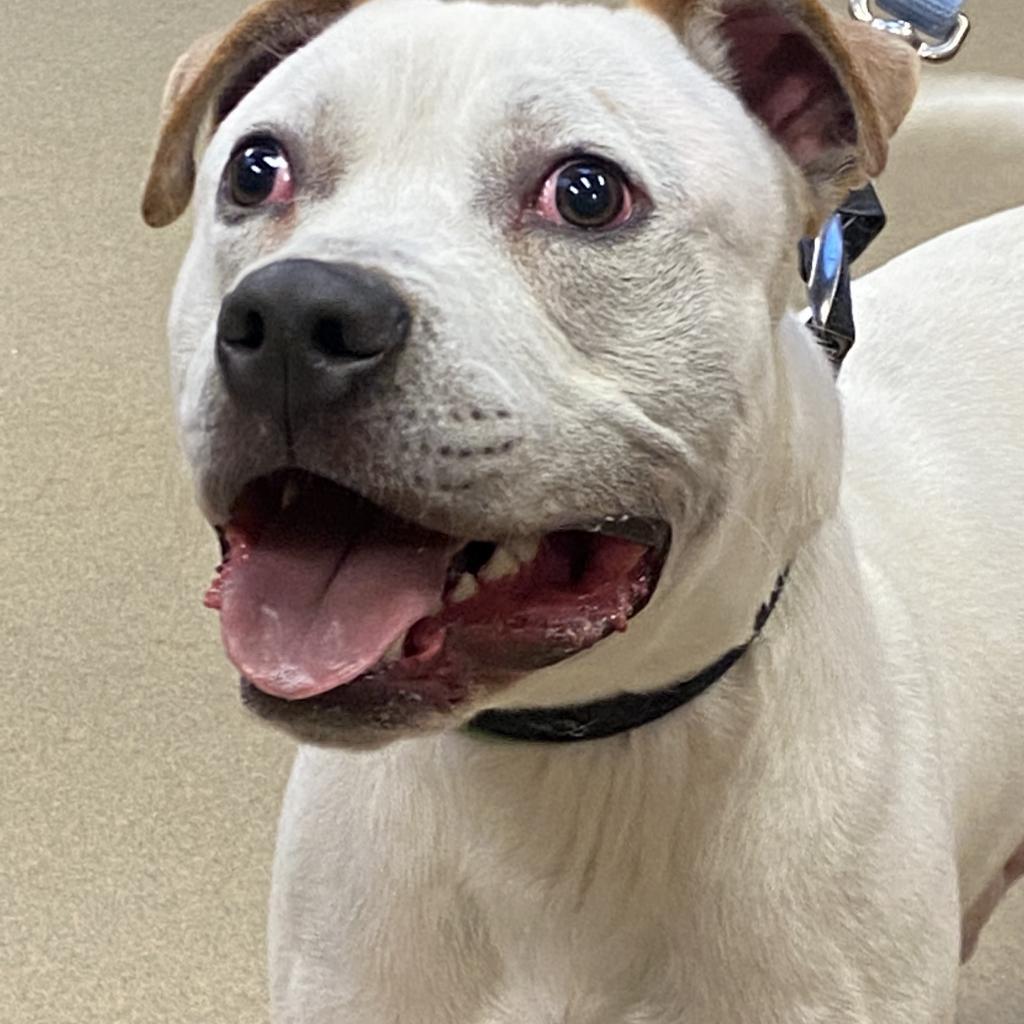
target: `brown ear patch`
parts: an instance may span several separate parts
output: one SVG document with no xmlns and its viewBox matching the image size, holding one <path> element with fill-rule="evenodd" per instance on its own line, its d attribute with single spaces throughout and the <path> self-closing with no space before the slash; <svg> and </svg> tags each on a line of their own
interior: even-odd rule
<svg viewBox="0 0 1024 1024">
<path fill-rule="evenodd" d="M 834 18 L 818 0 L 634 0 L 640 6 L 664 19 L 696 58 L 735 89 L 806 176 L 825 205 L 884 169 L 890 138 L 909 109 L 917 86 L 919 60 L 910 45 L 867 26 Z"/>
<path fill-rule="evenodd" d="M 876 175 L 884 169 L 888 153 L 888 141 L 896 132 L 909 112 L 917 92 L 920 77 L 921 61 L 914 49 L 902 41 L 862 23 L 850 21 L 839 21 L 834 27 L 849 60 L 854 94 L 861 107 L 874 111 L 875 115 L 870 124 L 862 127 L 863 144 L 874 162 L 866 166 L 868 175 Z M 870 128 L 876 133 L 874 139 L 867 136 Z"/>
<path fill-rule="evenodd" d="M 172 223 L 185 210 L 191 197 L 195 178 L 194 151 L 201 125 L 210 111 L 218 124 L 264 76 L 353 7 L 361 0 L 262 0 L 221 36 L 211 40 L 208 36 L 184 55 L 176 64 L 165 92 L 163 118 L 143 197 L 142 214 L 146 223 L 157 228 Z"/>
</svg>

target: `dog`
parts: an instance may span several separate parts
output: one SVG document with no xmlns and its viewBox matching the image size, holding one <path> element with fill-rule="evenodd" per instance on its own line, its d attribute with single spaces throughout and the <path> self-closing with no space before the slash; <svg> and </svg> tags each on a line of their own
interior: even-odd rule
<svg viewBox="0 0 1024 1024">
<path fill-rule="evenodd" d="M 901 40 L 830 16 L 815 0 L 645 0 L 641 8 L 492 6 L 431 0 L 264 0 L 223 34 L 201 40 L 173 69 L 142 210 L 150 225 L 170 224 L 193 202 L 196 226 L 171 304 L 172 379 L 181 436 L 203 512 L 220 535 L 225 556 L 209 593 L 248 708 L 302 741 L 284 802 L 270 904 L 271 999 L 276 1024 L 839 1024 L 953 1022 L 959 970 L 988 914 L 1024 865 L 1024 629 L 1023 208 L 929 242 L 858 283 L 859 340 L 838 379 L 799 316 L 787 308 L 796 250 L 846 194 L 883 170 L 889 141 L 914 99 L 917 57 Z"/>
</svg>

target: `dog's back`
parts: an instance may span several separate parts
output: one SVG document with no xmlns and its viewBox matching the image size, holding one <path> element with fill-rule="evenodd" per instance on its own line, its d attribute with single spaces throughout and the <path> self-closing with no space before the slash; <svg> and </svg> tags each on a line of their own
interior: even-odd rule
<svg viewBox="0 0 1024 1024">
<path fill-rule="evenodd" d="M 1024 702 L 1019 678 L 1024 654 L 1024 369 L 1024 295 L 1018 276 L 1024 261 L 1024 206 L 961 228 L 919 247 L 863 279 L 855 293 L 861 334 L 841 377 L 847 443 L 843 498 L 887 645 L 887 663 L 896 676 L 889 684 L 921 689 L 910 706 L 939 725 L 934 771 L 949 780 L 950 811 L 958 840 L 962 897 L 965 907 L 974 902 L 1024 837 Z"/>
</svg>

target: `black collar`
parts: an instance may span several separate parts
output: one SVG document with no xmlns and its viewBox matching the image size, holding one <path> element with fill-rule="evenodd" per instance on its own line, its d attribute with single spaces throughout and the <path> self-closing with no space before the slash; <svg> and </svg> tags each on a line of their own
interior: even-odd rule
<svg viewBox="0 0 1024 1024">
<path fill-rule="evenodd" d="M 514 740 L 550 743 L 567 743 L 605 738 L 634 729 L 660 718 L 697 697 L 725 675 L 742 657 L 763 629 L 776 605 L 788 575 L 788 568 L 777 579 L 770 597 L 761 607 L 755 619 L 753 632 L 749 640 L 725 653 L 720 659 L 697 674 L 657 691 L 646 693 L 630 693 L 582 704 L 549 708 L 533 708 L 485 711 L 475 716 L 467 725 L 468 731 Z"/>
</svg>

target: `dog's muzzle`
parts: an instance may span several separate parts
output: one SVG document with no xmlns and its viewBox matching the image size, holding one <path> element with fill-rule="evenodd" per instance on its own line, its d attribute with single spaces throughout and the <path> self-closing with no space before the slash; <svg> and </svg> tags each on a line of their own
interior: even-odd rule
<svg viewBox="0 0 1024 1024">
<path fill-rule="evenodd" d="M 243 483 L 219 527 L 225 555 L 206 603 L 219 611 L 226 651 L 246 682 L 246 702 L 263 716 L 285 721 L 299 736 L 310 721 L 320 737 L 327 722 L 403 725 L 467 713 L 472 704 L 535 670 L 563 661 L 622 629 L 651 599 L 666 560 L 671 534 L 666 522 L 597 508 L 592 516 L 529 522 L 512 535 L 480 516 L 451 534 L 430 510 L 427 488 L 387 507 L 303 466 L 296 452 L 298 434 L 313 435 L 318 424 L 343 424 L 324 413 L 345 412 L 398 358 L 412 327 L 412 309 L 385 276 L 358 266 L 289 258 L 266 265 L 245 277 L 223 301 L 216 336 L 217 362 L 229 400 L 240 410 L 274 424 L 288 443 L 288 458 L 273 471 Z"/>
</svg>

